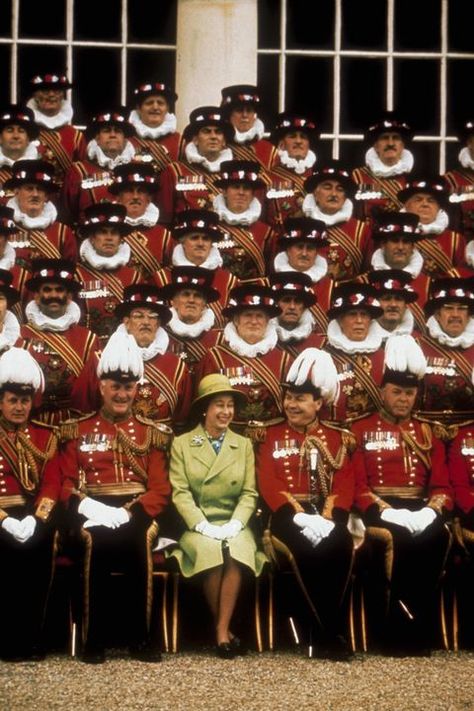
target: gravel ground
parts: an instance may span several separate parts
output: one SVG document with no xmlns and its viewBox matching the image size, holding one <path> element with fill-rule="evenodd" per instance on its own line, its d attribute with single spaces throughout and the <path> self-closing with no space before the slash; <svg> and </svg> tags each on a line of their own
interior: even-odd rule
<svg viewBox="0 0 474 711">
<path fill-rule="evenodd" d="M 163 711 L 275 711 L 308 709 L 326 711 L 474 711 L 474 653 L 435 652 L 430 658 L 393 658 L 370 655 L 358 655 L 350 663 L 330 662 L 305 658 L 296 651 L 257 654 L 252 652 L 246 657 L 230 661 L 217 659 L 211 652 L 188 652 L 165 656 L 160 664 L 146 664 L 128 660 L 117 651 L 102 666 L 86 665 L 65 655 L 50 656 L 41 663 L 0 663 L 0 711 Z"/>
</svg>

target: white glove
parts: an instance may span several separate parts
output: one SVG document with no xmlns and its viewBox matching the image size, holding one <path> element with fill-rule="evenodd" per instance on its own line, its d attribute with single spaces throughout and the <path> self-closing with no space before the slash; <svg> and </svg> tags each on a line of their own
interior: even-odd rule
<svg viewBox="0 0 474 711">
<path fill-rule="evenodd" d="M 316 547 L 323 539 L 310 528 L 306 527 L 301 530 L 301 534 L 311 543 L 313 547 Z"/>
<path fill-rule="evenodd" d="M 23 530 L 22 523 L 17 519 L 13 517 L 9 516 L 1 522 L 2 528 L 8 533 L 14 537 L 18 542 L 23 542 L 22 536 Z"/>
<path fill-rule="evenodd" d="M 318 514 L 311 515 L 303 513 L 298 513 L 293 517 L 293 521 L 302 528 L 309 528 L 318 536 L 322 539 L 328 536 L 335 526 L 334 522 L 328 520 Z"/>
<path fill-rule="evenodd" d="M 86 518 L 95 520 L 96 522 L 100 521 L 102 517 L 106 515 L 107 511 L 112 508 L 104 504 L 89 497 L 85 497 L 80 503 L 78 508 L 78 512 L 86 517 Z"/>
<path fill-rule="evenodd" d="M 417 528 L 413 519 L 413 512 L 411 512 L 407 509 L 397 509 L 389 508 L 383 510 L 381 514 L 381 519 L 387 522 L 394 523 L 406 528 L 410 533 L 414 533 Z"/>
<path fill-rule="evenodd" d="M 237 519 L 231 519 L 231 520 L 222 526 L 221 525 L 221 530 L 223 534 L 223 538 L 228 540 L 233 538 L 239 534 L 244 527 L 242 523 Z"/>
<path fill-rule="evenodd" d="M 428 507 L 425 507 L 420 510 L 412 513 L 412 517 L 416 528 L 413 533 L 415 536 L 422 532 L 435 520 L 436 516 L 436 512 L 432 509 Z"/>
<path fill-rule="evenodd" d="M 22 531 L 22 540 L 19 542 L 25 542 L 31 538 L 35 532 L 37 521 L 34 516 L 28 514 L 20 523 Z"/>
<path fill-rule="evenodd" d="M 223 540 L 224 536 L 223 537 L 222 526 L 215 525 L 210 523 L 206 520 L 199 522 L 195 527 L 195 530 L 205 536 L 218 540 Z"/>
<path fill-rule="evenodd" d="M 115 529 L 126 523 L 130 520 L 130 516 L 126 509 L 109 506 L 88 497 L 81 501 L 78 511 L 89 519 L 84 525 L 84 529 L 99 525 Z"/>
</svg>

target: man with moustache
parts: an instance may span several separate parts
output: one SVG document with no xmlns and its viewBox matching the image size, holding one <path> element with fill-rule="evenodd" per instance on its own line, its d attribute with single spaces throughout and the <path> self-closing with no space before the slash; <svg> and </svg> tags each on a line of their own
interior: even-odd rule
<svg viewBox="0 0 474 711">
<path fill-rule="evenodd" d="M 133 414 L 132 409 L 138 382 L 143 377 L 143 360 L 135 339 L 127 333 L 114 333 L 104 349 L 97 367 L 102 404 L 99 411 L 78 420 L 68 420 L 61 428 L 60 466 L 63 480 L 62 495 L 72 527 L 76 530 L 83 547 L 83 578 L 84 582 L 83 619 L 84 642 L 81 661 L 92 664 L 104 663 L 112 595 L 117 596 L 117 590 L 109 590 L 110 572 L 123 571 L 126 587 L 120 607 L 120 623 L 128 625 L 125 632 L 131 657 L 141 662 L 159 662 L 162 656 L 150 640 L 150 621 L 152 597 L 152 549 L 158 533 L 157 517 L 163 512 L 169 500 L 170 490 L 166 464 L 171 432 L 169 428 Z"/>
<path fill-rule="evenodd" d="M 41 257 L 50 258 L 64 258 L 75 262 L 77 258 L 77 246 L 75 236 L 71 228 L 58 220 L 58 212 L 51 198 L 57 191 L 59 187 L 55 180 L 54 166 L 49 162 L 41 160 L 21 160 L 14 163 L 11 169 L 11 177 L 5 182 L 5 187 L 14 193 L 6 204 L 15 212 L 13 218 L 19 230 L 9 244 L 15 249 L 15 264 L 29 271 L 32 259 Z"/>
<path fill-rule="evenodd" d="M 73 389 L 76 381 L 89 361 L 94 362 L 94 355 L 99 346 L 97 338 L 90 330 L 79 324 L 81 313 L 74 299 L 83 285 L 75 278 L 74 265 L 66 260 L 56 259 L 38 259 L 33 262 L 31 276 L 24 286 L 34 296 L 25 309 L 27 323 L 21 327 L 20 336 L 15 345 L 23 348 L 29 352 L 38 363 L 44 375 L 45 385 L 40 405 L 34 409 L 35 419 L 52 424 L 58 424 L 64 420 L 76 415 L 80 412 L 80 404 L 74 400 Z"/>
<path fill-rule="evenodd" d="M 474 389 L 472 379 L 472 371 L 474 359 L 474 278 L 446 277 L 431 281 L 429 298 L 425 305 L 427 333 L 419 337 L 419 342 L 427 361 L 427 369 L 417 408 L 417 414 L 431 421 L 441 422 L 444 426 L 457 425 L 472 420 L 474 416 Z M 454 430 L 448 428 L 448 433 L 453 434 Z"/>
<path fill-rule="evenodd" d="M 302 211 L 305 216 L 325 222 L 329 245 L 321 251 L 328 264 L 328 276 L 337 281 L 355 278 L 360 274 L 367 249 L 370 245 L 370 228 L 366 221 L 356 219 L 353 215 L 354 210 L 353 199 L 357 187 L 351 177 L 349 172 L 338 160 L 326 161 L 321 167 L 316 168 L 303 184 L 306 194 L 302 206 Z"/>
<path fill-rule="evenodd" d="M 352 178 L 359 187 L 355 197 L 356 214 L 359 219 L 371 218 L 373 207 L 384 210 L 399 210 L 402 206 L 398 193 L 405 185 L 407 178 L 414 166 L 414 156 L 410 149 L 412 130 L 405 120 L 398 116 L 392 111 L 387 111 L 366 130 L 365 137 L 365 142 L 368 147 L 365 157 L 365 166 L 353 169 Z"/>
</svg>

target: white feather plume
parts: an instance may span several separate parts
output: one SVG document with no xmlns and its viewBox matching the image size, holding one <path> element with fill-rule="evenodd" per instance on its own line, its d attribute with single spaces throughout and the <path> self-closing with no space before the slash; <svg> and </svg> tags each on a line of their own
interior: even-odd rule
<svg viewBox="0 0 474 711">
<path fill-rule="evenodd" d="M 386 342 L 384 356 L 384 367 L 393 371 L 404 372 L 408 371 L 415 374 L 419 380 L 425 375 L 427 364 L 426 359 L 421 348 L 414 338 L 408 334 L 397 334 L 389 337 Z"/>
<path fill-rule="evenodd" d="M 8 383 L 12 383 L 20 385 L 29 385 L 37 392 L 43 392 L 44 388 L 44 378 L 43 373 L 37 362 L 29 352 L 21 348 L 15 347 L 11 347 L 2 354 L 0 358 L 0 385 L 2 386 Z"/>
<path fill-rule="evenodd" d="M 110 337 L 102 352 L 97 369 L 97 373 L 99 377 L 111 372 L 116 372 L 131 373 L 138 379 L 142 379 L 144 368 L 141 353 L 134 337 L 126 333 L 115 331 Z"/>
<path fill-rule="evenodd" d="M 330 354 L 317 348 L 308 348 L 300 353 L 290 367 L 286 379 L 287 382 L 291 382 L 297 385 L 301 385 L 309 379 L 314 386 L 320 389 L 322 398 L 327 402 L 333 402 L 337 399 L 339 392 L 339 384 L 337 370 L 333 360 Z"/>
</svg>

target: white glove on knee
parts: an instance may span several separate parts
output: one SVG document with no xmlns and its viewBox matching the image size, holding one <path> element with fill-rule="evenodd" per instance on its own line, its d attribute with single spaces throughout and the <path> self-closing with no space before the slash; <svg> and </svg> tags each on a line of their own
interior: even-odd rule
<svg viewBox="0 0 474 711">
<path fill-rule="evenodd" d="M 211 538 L 218 540 L 223 540 L 224 536 L 222 530 L 222 526 L 215 525 L 210 523 L 206 520 L 200 522 L 195 526 L 195 530 L 205 536 Z"/>
<path fill-rule="evenodd" d="M 28 514 L 20 523 L 22 530 L 22 538 L 21 542 L 25 542 L 30 539 L 33 535 L 36 529 L 37 521 L 34 516 Z"/>
<path fill-rule="evenodd" d="M 78 512 L 90 519 L 84 524 L 84 528 L 88 528 L 99 525 L 115 529 L 126 523 L 130 520 L 130 514 L 125 508 L 109 506 L 88 497 L 86 497 L 81 502 L 78 508 Z"/>
<path fill-rule="evenodd" d="M 301 530 L 301 534 L 310 542 L 313 547 L 316 547 L 323 539 L 310 528 L 306 527 Z"/>
<path fill-rule="evenodd" d="M 297 513 L 293 518 L 294 523 L 303 529 L 307 527 L 314 531 L 321 539 L 327 537 L 331 532 L 335 526 L 334 522 L 328 520 L 319 514 L 312 515 L 303 513 Z"/>
<path fill-rule="evenodd" d="M 415 521 L 413 519 L 413 513 L 407 509 L 397 509 L 390 508 L 382 510 L 381 519 L 387 522 L 394 523 L 406 528 L 410 533 L 414 533 L 416 529 Z"/>
<path fill-rule="evenodd" d="M 416 528 L 413 533 L 415 536 L 424 531 L 436 518 L 436 512 L 432 509 L 428 507 L 425 507 L 420 510 L 412 513 L 412 519 Z"/>
<path fill-rule="evenodd" d="M 9 516 L 1 522 L 2 528 L 8 533 L 14 537 L 18 541 L 23 543 L 22 533 L 23 535 L 23 528 L 21 522 L 17 519 L 13 517 Z"/>
<path fill-rule="evenodd" d="M 233 538 L 239 534 L 243 528 L 243 524 L 238 519 L 232 519 L 228 522 L 220 527 L 223 535 L 223 538 L 228 540 Z"/>
</svg>

